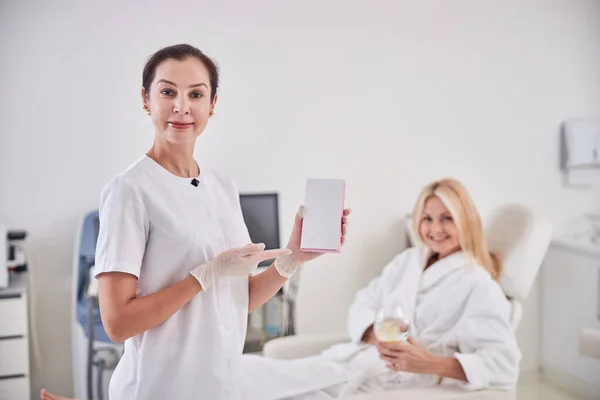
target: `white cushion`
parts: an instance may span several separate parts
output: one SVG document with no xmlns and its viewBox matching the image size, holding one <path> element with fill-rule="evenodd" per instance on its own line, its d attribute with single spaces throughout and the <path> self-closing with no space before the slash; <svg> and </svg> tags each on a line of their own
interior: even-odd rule
<svg viewBox="0 0 600 400">
<path fill-rule="evenodd" d="M 335 344 L 346 342 L 350 340 L 348 336 L 345 332 L 333 332 L 324 334 L 315 334 L 311 335 L 307 334 L 282 337 L 273 339 L 265 343 L 263 350 L 263 355 L 268 358 L 283 359 L 294 359 L 318 354 L 324 350 Z"/>
<path fill-rule="evenodd" d="M 409 247 L 413 247 L 416 246 L 417 242 L 417 238 L 412 225 L 412 216 L 413 215 L 409 214 L 405 217 L 404 221 L 405 229 L 409 245 Z"/>
<path fill-rule="evenodd" d="M 485 221 L 485 229 L 489 250 L 499 255 L 503 268 L 503 272 L 499 282 L 507 296 L 522 300 L 526 298 L 530 290 L 550 244 L 552 235 L 552 224 L 545 218 L 535 215 L 529 208 L 519 205 L 505 205 L 494 210 Z"/>
<path fill-rule="evenodd" d="M 456 387 L 450 386 L 433 386 L 435 387 L 417 388 L 408 388 L 384 392 L 376 392 L 365 394 L 360 394 L 347 397 L 346 400 L 396 400 L 400 399 L 421 400 L 445 400 L 452 399 L 481 400 L 517 400 L 517 395 L 516 390 L 499 391 L 491 390 L 469 391 Z"/>
</svg>

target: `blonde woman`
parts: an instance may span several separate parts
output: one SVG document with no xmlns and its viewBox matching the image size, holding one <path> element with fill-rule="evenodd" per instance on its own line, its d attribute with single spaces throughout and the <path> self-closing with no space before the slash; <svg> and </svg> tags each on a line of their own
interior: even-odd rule
<svg viewBox="0 0 600 400">
<path fill-rule="evenodd" d="M 473 202 L 463 185 L 454 179 L 444 179 L 427 185 L 420 193 L 413 212 L 413 226 L 420 245 L 402 252 L 385 267 L 382 274 L 358 293 L 349 311 L 348 330 L 351 342 L 334 346 L 317 356 L 290 361 L 266 359 L 255 356 L 243 356 L 248 399 L 331 399 L 354 393 L 394 390 L 407 387 L 455 384 L 472 390 L 489 388 L 510 389 L 516 384 L 519 372 L 520 353 L 509 320 L 511 311 L 510 306 L 497 281 L 501 273 L 500 264 L 487 249 L 481 221 Z M 373 323 L 375 314 L 380 307 L 398 304 L 411 324 L 407 342 L 386 343 L 378 341 L 374 334 Z"/>
</svg>

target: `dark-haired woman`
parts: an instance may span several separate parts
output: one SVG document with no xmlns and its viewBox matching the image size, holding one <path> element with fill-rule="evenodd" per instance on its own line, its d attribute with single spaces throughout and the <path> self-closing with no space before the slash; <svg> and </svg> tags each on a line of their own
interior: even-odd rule
<svg viewBox="0 0 600 400">
<path fill-rule="evenodd" d="M 197 163 L 193 156 L 196 139 L 204 130 L 215 109 L 219 79 L 217 67 L 211 59 L 194 47 L 185 44 L 163 48 L 149 58 L 143 71 L 142 106 L 151 118 L 156 136 L 151 149 L 123 172 L 109 181 L 102 191 L 100 207 L 100 228 L 96 254 L 95 276 L 98 280 L 100 310 L 104 327 L 112 341 L 124 343 L 124 353 L 111 378 L 109 396 L 111 400 L 182 399 L 242 399 L 240 360 L 246 333 L 247 314 L 269 300 L 302 264 L 315 258 L 319 254 L 302 252 L 299 247 L 302 222 L 302 207 L 298 213 L 289 242 L 285 249 L 265 250 L 263 244 L 252 244 L 242 216 L 237 187 L 230 179 L 203 165 Z M 264 272 L 250 277 L 259 262 L 273 258 L 277 260 Z M 344 234 L 347 211 L 339 225 Z"/>
</svg>

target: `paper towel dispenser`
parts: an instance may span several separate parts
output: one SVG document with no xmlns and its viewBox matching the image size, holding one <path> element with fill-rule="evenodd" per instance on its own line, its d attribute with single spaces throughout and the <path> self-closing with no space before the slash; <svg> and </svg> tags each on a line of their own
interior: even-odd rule
<svg viewBox="0 0 600 400">
<path fill-rule="evenodd" d="M 563 125 L 561 140 L 561 169 L 568 170 L 584 168 L 600 168 L 600 121 L 579 119 L 566 121 Z"/>
</svg>

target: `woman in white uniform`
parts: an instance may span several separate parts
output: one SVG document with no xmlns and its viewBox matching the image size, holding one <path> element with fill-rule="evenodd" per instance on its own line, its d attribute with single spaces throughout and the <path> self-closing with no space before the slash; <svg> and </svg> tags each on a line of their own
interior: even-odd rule
<svg viewBox="0 0 600 400">
<path fill-rule="evenodd" d="M 348 330 L 351 342 L 333 346 L 319 355 L 295 360 L 277 360 L 248 355 L 243 356 L 247 392 L 249 398 L 265 400 L 284 399 L 331 399 L 350 394 L 394 390 L 403 388 L 448 384 L 458 385 L 470 390 L 490 388 L 512 389 L 518 379 L 520 354 L 510 322 L 511 307 L 497 281 L 501 273 L 500 263 L 488 252 L 479 216 L 465 188 L 457 180 L 445 179 L 426 186 L 420 194 L 413 213 L 413 228 L 421 245 L 398 254 L 384 269 L 381 275 L 358 293 L 349 311 Z M 375 315 L 381 306 L 400 306 L 410 324 L 408 342 L 380 342 L 375 335 L 373 326 Z"/>
<path fill-rule="evenodd" d="M 263 244 L 252 244 L 242 216 L 237 188 L 231 180 L 203 165 L 198 165 L 193 156 L 196 138 L 201 134 L 213 113 L 217 101 L 218 71 L 213 61 L 199 50 L 189 45 L 177 45 L 162 49 L 149 58 L 143 72 L 142 98 L 145 110 L 152 119 L 155 131 L 154 143 L 149 151 L 103 188 L 99 212 L 100 227 L 96 256 L 95 275 L 98 279 L 100 307 L 103 325 L 112 341 L 124 343 L 124 353 L 111 378 L 109 396 L 111 400 L 181 399 L 236 400 L 244 398 L 240 362 L 245 338 L 248 312 L 258 308 L 274 295 L 302 264 L 317 257 L 317 253 L 303 253 L 299 248 L 302 223 L 302 207 L 296 216 L 295 225 L 286 249 L 264 250 Z M 266 271 L 249 278 L 259 262 L 273 258 L 277 260 Z M 345 210 L 340 225 L 343 243 L 349 210 Z M 41 398 L 57 398 L 44 391 Z"/>
</svg>

